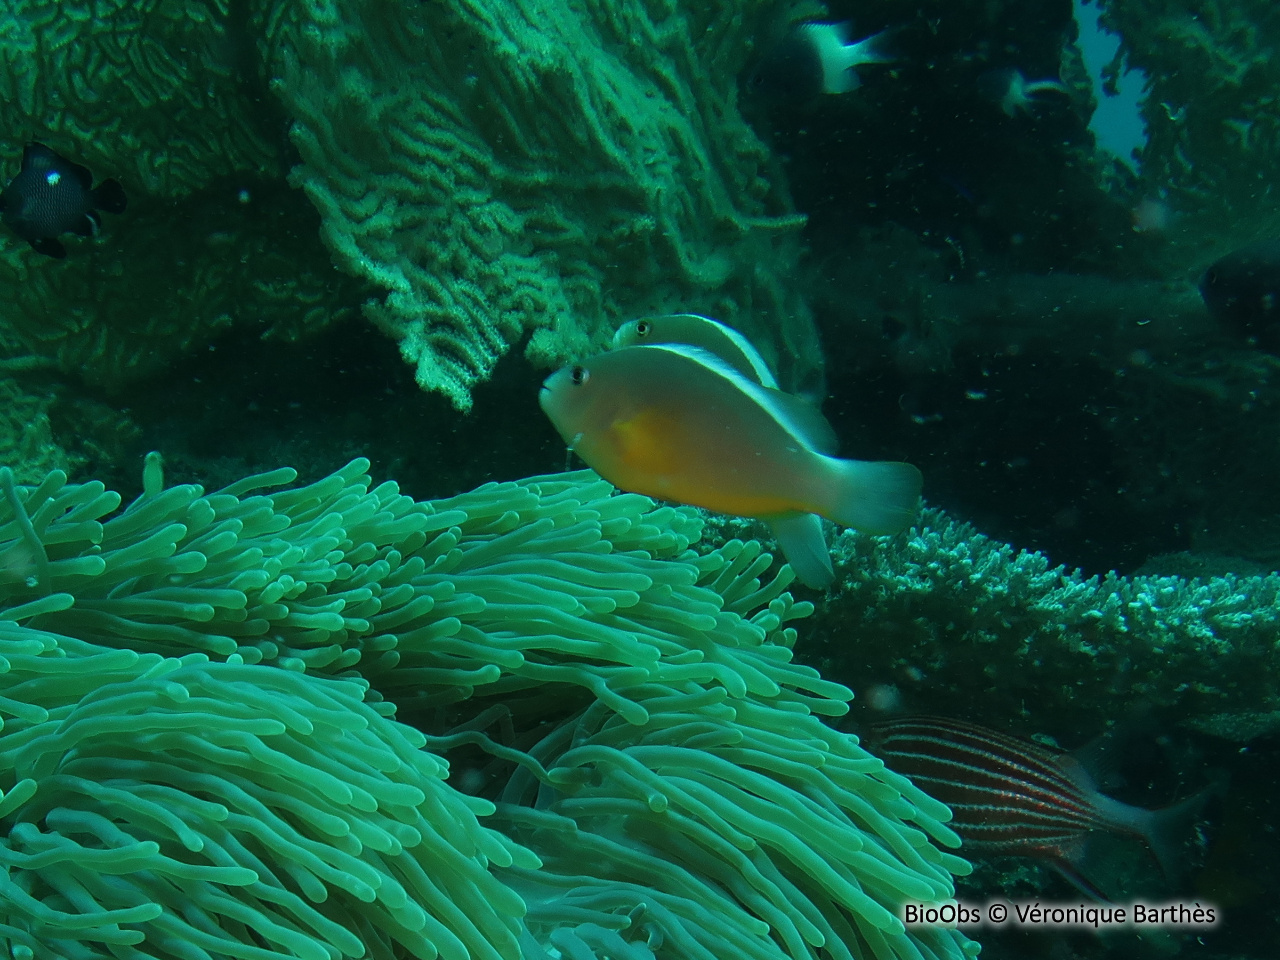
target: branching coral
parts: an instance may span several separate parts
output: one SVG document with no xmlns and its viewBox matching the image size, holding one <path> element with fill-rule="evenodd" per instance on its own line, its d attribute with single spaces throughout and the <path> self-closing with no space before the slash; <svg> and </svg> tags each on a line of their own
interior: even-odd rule
<svg viewBox="0 0 1280 960">
<path fill-rule="evenodd" d="M 1103 23 L 1121 35 L 1128 66 L 1141 68 L 1149 78 L 1149 90 L 1143 106 L 1150 141 L 1142 154 L 1142 182 L 1152 197 L 1166 197 L 1177 218 L 1167 233 L 1178 267 L 1200 269 L 1228 250 L 1280 231 L 1280 213 L 1269 199 L 1271 186 L 1264 172 L 1280 158 L 1280 112 L 1276 111 L 1280 73 L 1276 52 L 1280 46 L 1280 10 L 1265 0 L 1241 3 L 1230 0 L 1104 0 Z"/>
<path fill-rule="evenodd" d="M 144 474 L 144 495 L 126 509 L 99 484 L 68 485 L 59 473 L 29 488 L 0 473 L 0 640 L 11 640 L 0 708 L 18 719 L 0 730 L 0 823 L 10 864 L 20 869 L 0 933 L 31 952 L 51 940 L 75 956 L 87 942 L 136 945 L 138 957 L 187 960 L 186 944 L 254 957 L 416 956 L 635 959 L 961 958 L 974 948 L 955 931 L 906 931 L 896 915 L 904 899 L 946 899 L 964 863 L 933 845 L 954 846 L 943 809 L 819 718 L 844 713 L 850 691 L 791 661 L 792 619 L 810 612 L 784 592 L 790 573 L 762 580 L 773 559 L 754 542 L 731 541 L 702 555 L 689 548 L 700 532 L 696 513 L 617 493 L 589 472 L 491 485 L 449 500 L 417 504 L 388 483 L 372 488 L 362 460 L 306 488 L 274 490 L 292 471 L 255 476 L 207 496 L 197 487 L 166 488 L 156 460 Z M 459 785 L 486 798 L 467 800 L 442 786 L 439 757 L 448 757 Z M 388 720 L 395 701 L 428 738 Z"/>
<path fill-rule="evenodd" d="M 68 455 L 54 443 L 48 410 L 52 403 L 51 397 L 30 393 L 14 380 L 0 377 L 0 463 L 12 464 L 23 473 L 19 480 L 37 479 L 54 468 L 66 468 Z"/>
<path fill-rule="evenodd" d="M 1058 721 L 1098 730 L 1133 706 L 1175 707 L 1187 723 L 1246 737 L 1276 723 L 1280 713 L 1280 681 L 1275 654 L 1280 628 L 1280 575 L 1197 579 L 1150 576 L 1085 578 L 1062 567 L 1052 567 L 1044 556 L 996 542 L 936 511 L 928 511 L 918 527 L 892 538 L 870 538 L 847 531 L 839 540 L 838 588 L 819 613 L 815 632 L 825 640 L 828 672 L 835 676 L 856 674 L 861 684 L 898 684 L 907 697 L 918 696 L 933 710 L 968 715 L 976 702 L 996 717 L 1016 716 L 1034 706 L 1036 721 L 1050 725 Z"/>
<path fill-rule="evenodd" d="M 592 3 L 570 6 L 524 2 L 397 6 L 351 0 L 296 4 L 277 33 L 278 93 L 296 119 L 292 134 L 305 162 L 293 175 L 321 211 L 325 238 L 342 268 L 377 285 L 387 296 L 366 308 L 370 317 L 399 342 L 424 388 L 441 391 L 460 409 L 470 407 L 470 392 L 508 349 L 529 335 L 527 353 L 538 365 L 552 366 L 602 345 L 622 315 L 700 308 L 744 330 L 766 353 L 809 375 L 820 361 L 808 313 L 783 287 L 800 219 L 768 176 L 768 153 L 737 114 L 735 85 L 765 4 Z"/>
</svg>

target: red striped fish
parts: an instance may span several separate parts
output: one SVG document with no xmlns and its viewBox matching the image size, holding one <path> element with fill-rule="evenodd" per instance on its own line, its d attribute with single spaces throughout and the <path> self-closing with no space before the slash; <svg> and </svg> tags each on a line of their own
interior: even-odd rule
<svg viewBox="0 0 1280 960">
<path fill-rule="evenodd" d="M 963 721 L 926 716 L 897 719 L 873 725 L 868 745 L 891 769 L 908 777 L 925 792 L 948 805 L 953 812 L 952 828 L 962 837 L 965 852 L 975 857 L 1018 856 L 1046 859 L 1087 894 L 1105 900 L 1084 873 L 1088 839 L 1097 833 L 1124 834 L 1140 837 L 1168 877 L 1173 877 L 1177 846 L 1169 840 L 1201 806 L 1203 795 L 1155 812 L 1125 804 L 1099 792 L 1081 764 L 1068 754 Z"/>
</svg>

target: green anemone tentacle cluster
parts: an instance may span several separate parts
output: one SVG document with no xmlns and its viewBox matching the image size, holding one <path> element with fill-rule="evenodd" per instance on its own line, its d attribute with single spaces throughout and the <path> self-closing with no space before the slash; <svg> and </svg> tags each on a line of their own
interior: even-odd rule
<svg viewBox="0 0 1280 960">
<path fill-rule="evenodd" d="M 357 462 L 301 488 L 287 469 L 245 479 L 213 494 L 194 486 L 165 487 L 158 463 L 149 464 L 142 496 L 126 507 L 99 483 L 71 484 L 57 471 L 30 487 L 0 469 L 0 936 L 10 957 L 154 960 L 375 958 L 660 960 L 691 958 L 960 958 L 975 947 L 955 931 L 905 929 L 897 915 L 904 900 L 946 900 L 966 863 L 940 849 L 957 845 L 945 811 L 823 719 L 843 714 L 849 690 L 792 661 L 793 622 L 812 610 L 786 593 L 791 571 L 768 577 L 773 559 L 753 540 L 698 552 L 699 515 L 617 492 L 589 471 L 489 485 L 447 500 L 416 502 Z"/>
</svg>

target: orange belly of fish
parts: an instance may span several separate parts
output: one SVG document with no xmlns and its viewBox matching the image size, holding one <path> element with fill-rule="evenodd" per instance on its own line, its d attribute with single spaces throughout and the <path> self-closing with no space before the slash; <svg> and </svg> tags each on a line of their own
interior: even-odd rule
<svg viewBox="0 0 1280 960">
<path fill-rule="evenodd" d="M 656 498 L 679 502 L 730 515 L 746 517 L 766 517 L 798 512 L 802 513 L 813 512 L 812 508 L 791 498 L 745 488 L 737 489 L 723 483 L 700 482 L 696 479 L 683 476 L 652 476 L 638 479 L 635 486 L 624 487 Z"/>
<path fill-rule="evenodd" d="M 622 489 L 727 514 L 748 517 L 764 517 L 790 513 L 817 512 L 794 495 L 755 453 L 718 449 L 689 435 L 678 420 L 647 412 L 613 424 L 610 463 L 602 463 L 595 469 Z"/>
</svg>

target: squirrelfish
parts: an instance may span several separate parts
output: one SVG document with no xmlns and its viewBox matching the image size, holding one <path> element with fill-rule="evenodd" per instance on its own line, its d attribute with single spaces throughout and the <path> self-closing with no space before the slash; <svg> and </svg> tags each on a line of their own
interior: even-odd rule
<svg viewBox="0 0 1280 960">
<path fill-rule="evenodd" d="M 1168 877 L 1174 873 L 1178 835 L 1202 805 L 1207 792 L 1161 810 L 1151 810 L 1125 804 L 1100 792 L 1084 766 L 1070 755 L 969 722 L 921 715 L 876 723 L 867 739 L 869 748 L 894 771 L 905 775 L 919 788 L 952 808 L 951 826 L 963 839 L 962 853 L 978 857 L 1017 856 L 1044 859 L 1086 894 L 1105 900 L 1089 874 L 1089 841 L 1095 834 L 1126 834 L 1140 838 Z"/>
<path fill-rule="evenodd" d="M 768 522 L 800 581 L 813 587 L 826 587 L 834 576 L 822 531 L 813 514 L 875 534 L 895 533 L 908 526 L 916 512 L 921 485 L 920 472 L 910 464 L 839 459 L 820 452 L 830 428 L 812 405 L 751 380 L 711 351 L 684 343 L 624 347 L 557 371 L 543 385 L 539 403 L 570 448 L 603 477 L 624 490 Z"/>
</svg>

